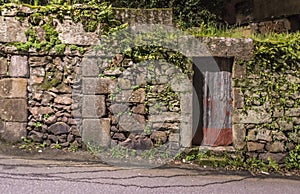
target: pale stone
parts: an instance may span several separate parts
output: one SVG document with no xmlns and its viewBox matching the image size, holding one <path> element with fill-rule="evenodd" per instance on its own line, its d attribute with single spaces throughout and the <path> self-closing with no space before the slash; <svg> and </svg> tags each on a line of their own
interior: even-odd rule
<svg viewBox="0 0 300 194">
<path fill-rule="evenodd" d="M 68 96 L 57 96 L 54 100 L 55 103 L 59 104 L 68 105 L 72 104 L 72 98 Z"/>
<path fill-rule="evenodd" d="M 105 147 L 109 147 L 110 145 L 111 140 L 110 131 L 110 119 L 104 118 L 106 119 L 84 119 L 83 122 L 82 139 L 84 143 L 91 143 L 91 144 L 100 146 Z"/>
<path fill-rule="evenodd" d="M 85 32 L 81 23 L 75 23 L 71 20 L 64 20 L 63 24 L 57 21 L 57 25 L 56 29 L 59 34 L 59 38 L 63 44 L 67 44 L 82 45 L 89 45 L 87 46 L 94 45 L 98 45 L 100 44 L 100 40 L 98 36 L 97 32 Z"/>
<path fill-rule="evenodd" d="M 3 123 L 2 128 L 0 125 L 0 138 L 4 141 L 10 143 L 17 143 L 22 141 L 22 139 L 21 138 L 26 136 L 26 123 L 12 122 L 5 122 L 7 123 Z M 0 121 L 1 123 L 1 119 Z"/>
<path fill-rule="evenodd" d="M 26 42 L 27 40 L 25 33 L 25 32 L 27 29 L 29 27 L 27 22 L 19 22 L 16 17 L 6 17 L 0 16 L 0 27 L 1 25 L 0 34 L 0 42 Z"/>
<path fill-rule="evenodd" d="M 85 118 L 98 118 L 104 116 L 106 113 L 106 107 L 105 100 L 105 96 L 99 95 L 85 95 L 83 98 L 82 112 L 82 116 Z"/>
<path fill-rule="evenodd" d="M 245 140 L 246 134 L 246 130 L 244 124 L 235 124 L 233 125 L 232 126 L 232 135 L 233 147 L 234 145 L 235 149 L 240 150 L 244 148 L 246 144 Z"/>
<path fill-rule="evenodd" d="M 298 108 L 291 108 L 287 110 L 285 114 L 286 116 L 299 117 L 300 115 L 300 107 Z"/>
<path fill-rule="evenodd" d="M 264 107 L 260 107 L 260 106 L 258 107 L 252 107 L 252 109 L 251 110 L 247 110 L 247 114 L 239 110 L 236 110 L 233 114 L 233 123 L 248 124 L 254 124 L 269 123 L 272 121 L 271 114 L 267 112 L 266 111 Z"/>
<path fill-rule="evenodd" d="M 267 150 L 271 152 L 283 152 L 285 151 L 284 147 L 284 143 L 283 142 L 279 142 L 277 141 L 270 144 L 267 144 L 266 147 Z"/>
<path fill-rule="evenodd" d="M 70 126 L 63 122 L 58 122 L 56 123 L 51 125 L 48 129 L 48 131 L 54 134 L 55 135 L 67 134 L 70 130 Z"/>
<path fill-rule="evenodd" d="M 161 114 L 155 115 L 150 115 L 149 117 L 149 121 L 152 122 L 162 123 L 167 122 L 172 122 L 179 121 L 180 119 L 180 115 L 179 113 L 171 112 L 162 112 Z"/>
<path fill-rule="evenodd" d="M 260 151 L 264 149 L 264 144 L 252 142 L 248 142 L 247 145 L 247 149 L 249 152 L 254 151 Z"/>
<path fill-rule="evenodd" d="M 83 78 L 83 82 L 82 89 L 84 94 L 107 94 L 112 93 L 115 89 L 115 82 L 113 79 L 107 78 Z"/>
<path fill-rule="evenodd" d="M 27 58 L 27 56 L 12 55 L 11 60 L 9 67 L 9 75 L 13 77 L 28 77 L 29 73 L 28 63 Z"/>
<path fill-rule="evenodd" d="M 8 71 L 8 63 L 7 58 L 0 57 L 0 76 L 4 76 L 7 75 Z"/>
<path fill-rule="evenodd" d="M 22 78 L 5 78 L 0 80 L 0 97 L 13 98 L 26 98 L 27 96 L 27 80 Z"/>
<path fill-rule="evenodd" d="M 6 121 L 27 122 L 27 100 L 25 99 L 0 99 L 0 119 Z"/>
</svg>

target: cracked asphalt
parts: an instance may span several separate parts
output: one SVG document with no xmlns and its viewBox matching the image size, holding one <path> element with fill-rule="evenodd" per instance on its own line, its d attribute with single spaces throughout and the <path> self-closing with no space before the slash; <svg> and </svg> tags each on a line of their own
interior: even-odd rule
<svg viewBox="0 0 300 194">
<path fill-rule="evenodd" d="M 183 166 L 165 166 L 153 169 L 123 168 L 111 166 L 91 161 L 74 161 L 67 159 L 58 159 L 54 157 L 46 159 L 15 156 L 9 156 L 0 154 L 0 192 L 4 194 L 13 193 L 15 194 L 20 193 L 24 194 L 29 193 L 41 193 L 45 194 L 50 193 L 124 193 L 198 193 L 214 193 L 218 194 L 223 193 L 236 193 L 240 194 L 245 193 L 280 193 L 293 194 L 300 193 L 300 181 L 299 177 L 261 176 L 253 176 L 248 173 L 237 173 L 215 170 L 186 168 Z"/>
</svg>

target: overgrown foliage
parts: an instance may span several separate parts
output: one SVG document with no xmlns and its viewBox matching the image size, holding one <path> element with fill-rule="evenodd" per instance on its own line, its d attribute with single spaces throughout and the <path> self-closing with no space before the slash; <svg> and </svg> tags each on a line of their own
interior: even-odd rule
<svg viewBox="0 0 300 194">
<path fill-rule="evenodd" d="M 100 4 L 104 2 L 107 2 L 115 7 L 130 8 L 172 8 L 174 20 L 178 27 L 186 28 L 195 26 L 199 26 L 203 23 L 208 24 L 215 24 L 221 21 L 221 17 L 223 9 L 224 0 L 213 0 L 215 1 L 207 0 L 172 0 L 168 1 L 162 0 L 134 0 L 130 1 L 126 0 L 67 0 L 7 0 L 9 1 L 1 0 L 0 4 L 11 2 L 18 3 L 24 3 L 34 5 L 48 5 L 53 4 L 62 5 L 85 4 L 94 4 L 92 5 Z"/>
</svg>

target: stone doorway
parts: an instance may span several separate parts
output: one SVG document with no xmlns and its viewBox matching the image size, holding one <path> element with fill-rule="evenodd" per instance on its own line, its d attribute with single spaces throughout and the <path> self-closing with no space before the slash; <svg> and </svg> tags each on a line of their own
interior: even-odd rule
<svg viewBox="0 0 300 194">
<path fill-rule="evenodd" d="M 196 62 L 193 68 L 194 72 L 193 81 L 194 90 L 193 95 L 193 132 L 194 136 L 192 142 L 193 145 L 202 146 L 228 146 L 232 144 L 232 123 L 231 119 L 232 115 L 232 74 L 233 58 L 215 57 L 213 58 L 203 57 L 194 59 Z M 217 62 L 217 70 L 215 67 Z M 201 64 L 201 68 L 197 66 Z"/>
</svg>

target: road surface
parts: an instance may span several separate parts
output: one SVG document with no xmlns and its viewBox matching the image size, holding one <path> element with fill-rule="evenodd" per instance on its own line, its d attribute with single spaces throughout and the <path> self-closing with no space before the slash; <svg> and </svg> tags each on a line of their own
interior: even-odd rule
<svg viewBox="0 0 300 194">
<path fill-rule="evenodd" d="M 214 193 L 218 194 L 225 193 L 235 194 L 250 193 L 295 194 L 300 193 L 300 179 L 297 177 L 292 178 L 286 177 L 254 176 L 246 173 L 233 175 L 232 172 L 227 173 L 202 169 L 188 169 L 181 167 L 162 167 L 154 169 L 120 168 L 92 162 L 73 162 L 66 160 L 45 160 L 21 159 L 21 157 L 0 155 L 0 192 L 4 194 L 14 193 L 15 194 L 56 193 L 93 193 L 124 193 L 128 194 L 135 193 L 198 193 Z"/>
</svg>

